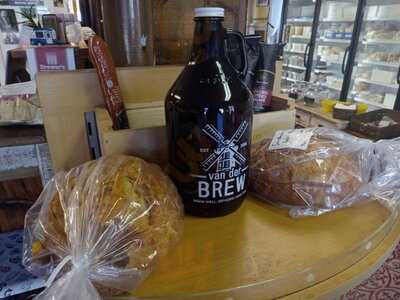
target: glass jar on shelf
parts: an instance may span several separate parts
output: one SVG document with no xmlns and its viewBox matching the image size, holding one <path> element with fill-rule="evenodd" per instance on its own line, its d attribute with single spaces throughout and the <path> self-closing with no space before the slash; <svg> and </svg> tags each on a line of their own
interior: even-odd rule
<svg viewBox="0 0 400 300">
<path fill-rule="evenodd" d="M 288 91 L 288 96 L 293 99 L 297 100 L 299 98 L 300 90 L 300 86 L 298 82 L 294 82 L 296 83 L 293 83 L 290 87 Z"/>
<path fill-rule="evenodd" d="M 304 94 L 304 104 L 309 106 L 313 106 L 316 102 L 316 100 L 318 96 L 318 88 L 313 84 L 309 84 Z"/>
<path fill-rule="evenodd" d="M 330 91 L 319 82 L 318 82 L 314 84 L 316 92 L 315 103 L 320 103 L 322 100 L 326 99 L 330 99 L 331 94 Z"/>
<path fill-rule="evenodd" d="M 290 87 L 288 92 L 288 96 L 291 98 L 296 100 L 297 101 L 303 101 L 304 99 L 304 95 L 307 89 L 308 83 L 303 81 L 295 81 Z"/>
</svg>

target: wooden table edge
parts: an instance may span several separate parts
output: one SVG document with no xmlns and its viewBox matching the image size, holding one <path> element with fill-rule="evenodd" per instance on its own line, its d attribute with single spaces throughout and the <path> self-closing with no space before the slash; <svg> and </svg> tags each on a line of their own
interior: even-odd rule
<svg viewBox="0 0 400 300">
<path fill-rule="evenodd" d="M 357 286 L 369 277 L 381 267 L 386 260 L 392 253 L 400 241 L 400 219 L 398 218 L 393 226 L 393 229 L 375 249 L 365 257 L 341 273 L 315 285 L 295 293 L 279 298 L 281 300 L 305 300 L 316 299 L 323 300 L 338 299 L 348 291 Z"/>
</svg>

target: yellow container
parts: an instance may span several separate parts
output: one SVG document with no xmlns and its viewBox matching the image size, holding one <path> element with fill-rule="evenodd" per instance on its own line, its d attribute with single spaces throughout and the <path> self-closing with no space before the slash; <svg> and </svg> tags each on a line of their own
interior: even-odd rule
<svg viewBox="0 0 400 300">
<path fill-rule="evenodd" d="M 321 104 L 323 112 L 329 113 L 332 112 L 335 105 L 338 101 L 337 100 L 329 99 L 323 99 L 325 100 L 321 100 Z"/>
<path fill-rule="evenodd" d="M 357 114 L 361 114 L 366 112 L 368 109 L 368 105 L 364 103 L 358 103 L 357 108 Z"/>
</svg>

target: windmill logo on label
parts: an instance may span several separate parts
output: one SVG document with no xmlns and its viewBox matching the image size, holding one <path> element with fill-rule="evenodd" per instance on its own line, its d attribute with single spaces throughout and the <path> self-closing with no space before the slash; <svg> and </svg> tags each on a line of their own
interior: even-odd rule
<svg viewBox="0 0 400 300">
<path fill-rule="evenodd" d="M 213 152 L 202 164 L 205 171 L 209 171 L 213 165 L 217 165 L 216 172 L 222 172 L 229 171 L 237 165 L 241 166 L 246 163 L 246 159 L 242 154 L 238 152 L 239 148 L 238 144 L 248 127 L 248 124 L 245 120 L 239 127 L 233 136 L 229 139 L 225 139 L 222 135 L 214 126 L 209 124 L 205 126 L 202 130 L 207 135 L 213 140 L 217 143 L 217 148 Z"/>
</svg>

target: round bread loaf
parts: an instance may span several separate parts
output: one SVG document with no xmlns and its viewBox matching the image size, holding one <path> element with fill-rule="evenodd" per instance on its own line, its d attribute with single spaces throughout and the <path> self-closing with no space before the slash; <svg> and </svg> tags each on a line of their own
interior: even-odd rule
<svg viewBox="0 0 400 300">
<path fill-rule="evenodd" d="M 308 129 L 313 132 L 306 150 L 287 148 L 276 150 L 269 150 L 271 139 L 266 139 L 259 143 L 254 145 L 252 149 L 252 159 L 250 169 L 250 190 L 260 198 L 283 205 L 309 207 L 324 209 L 332 209 L 356 193 L 361 186 L 369 181 L 371 166 L 370 156 L 371 152 L 371 142 L 353 137 L 340 131 L 322 128 Z"/>
<path fill-rule="evenodd" d="M 35 206 L 29 211 L 26 219 L 24 264 L 33 272 L 44 269 L 48 275 L 62 259 L 69 255 L 73 257 L 72 261 L 85 257 L 90 268 L 90 279 L 100 292 L 107 291 L 107 294 L 115 294 L 121 291 L 134 289 L 148 274 L 157 257 L 166 253 L 171 246 L 178 241 L 182 229 L 183 213 L 180 197 L 173 183 L 156 165 L 150 164 L 138 158 L 125 156 L 112 156 L 89 162 L 66 173 L 57 175 L 46 187 Z"/>
</svg>

